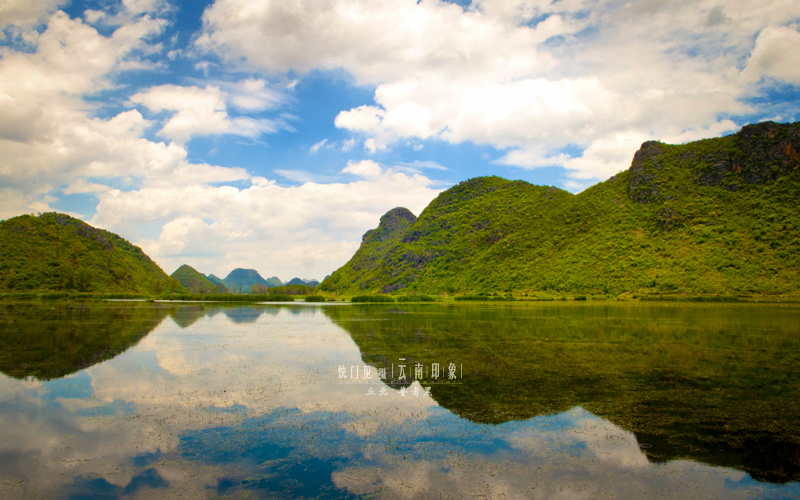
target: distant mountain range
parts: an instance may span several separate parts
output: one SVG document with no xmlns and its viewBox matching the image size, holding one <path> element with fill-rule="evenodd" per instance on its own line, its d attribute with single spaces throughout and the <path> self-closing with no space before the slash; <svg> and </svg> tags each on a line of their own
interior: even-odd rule
<svg viewBox="0 0 800 500">
<path fill-rule="evenodd" d="M 217 287 L 216 293 L 226 293 L 230 291 L 234 293 L 250 293 L 252 285 L 258 285 L 271 288 L 287 285 L 296 285 L 315 286 L 320 283 L 316 280 L 305 280 L 296 277 L 285 283 L 276 276 L 265 279 L 256 270 L 239 268 L 232 270 L 223 280 L 212 274 L 206 276 L 187 265 L 183 265 L 171 276 L 175 278 L 188 290 L 198 290 L 194 293 L 207 293 Z"/>
<path fill-rule="evenodd" d="M 316 279 L 307 280 L 296 277 L 289 281 L 284 283 L 284 285 L 295 285 L 316 286 L 320 283 Z"/>
<path fill-rule="evenodd" d="M 405 208 L 395 208 L 382 217 L 377 228 L 367 232 L 353 258 L 321 283 L 320 289 L 348 294 L 403 292 L 452 294 L 513 293 L 557 297 L 563 293 L 614 296 L 628 292 L 651 294 L 791 294 L 800 288 L 800 125 L 767 122 L 746 126 L 737 134 L 674 146 L 654 141 L 645 142 L 633 158 L 630 168 L 576 195 L 556 188 L 484 176 L 465 181 L 440 194 L 417 218 Z"/>
</svg>

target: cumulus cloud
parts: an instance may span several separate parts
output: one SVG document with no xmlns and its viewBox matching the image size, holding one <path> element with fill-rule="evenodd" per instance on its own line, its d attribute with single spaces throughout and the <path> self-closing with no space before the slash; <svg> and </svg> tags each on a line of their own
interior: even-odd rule
<svg viewBox="0 0 800 500">
<path fill-rule="evenodd" d="M 131 103 L 144 105 L 148 110 L 155 112 L 167 111 L 173 113 L 157 134 L 182 145 L 194 136 L 228 134 L 232 134 L 252 138 L 256 138 L 265 133 L 274 132 L 279 129 L 279 124 L 272 120 L 251 118 L 246 116 L 234 117 L 228 115 L 226 101 L 229 95 L 216 86 L 208 85 L 204 88 L 168 84 L 154 87 L 134 95 L 130 99 Z M 233 96 L 234 104 L 249 109 L 262 109 L 269 105 L 269 101 L 256 92 L 243 92 Z M 243 86 L 246 91 L 251 82 L 245 81 Z M 256 91 L 263 90 L 258 87 L 256 82 Z"/>
<path fill-rule="evenodd" d="M 106 119 L 94 118 L 83 97 L 113 87 L 109 74 L 115 71 L 135 52 L 147 46 L 150 38 L 163 30 L 164 21 L 143 15 L 104 37 L 92 27 L 59 11 L 47 19 L 47 28 L 36 38 L 33 52 L 4 51 L 0 64 L 0 145 L 4 159 L 0 172 L 0 183 L 17 194 L 0 202 L 0 216 L 7 217 L 32 209 L 46 209 L 52 200 L 47 194 L 60 187 L 72 184 L 76 178 L 97 177 L 138 177 L 164 172 L 184 159 L 187 151 L 172 144 L 152 143 L 142 138 L 142 133 L 150 124 L 138 111 L 128 110 Z"/>
<path fill-rule="evenodd" d="M 411 69 L 450 71 L 464 71 L 465 66 L 496 72 L 503 76 L 511 76 L 528 71 L 538 63 L 549 64 L 552 58 L 545 56 L 541 62 L 538 52 L 515 50 L 541 39 L 536 30 L 521 30 L 475 11 L 465 13 L 459 5 L 429 1 L 399 0 L 390 2 L 343 0 L 321 4 L 311 1 L 282 2 L 235 0 L 218 0 L 204 14 L 205 31 L 196 42 L 201 49 L 218 52 L 230 60 L 244 59 L 243 64 L 278 72 L 345 68 L 363 83 L 378 83 L 402 78 Z M 496 44 L 490 51 L 486 49 L 487 41 Z"/>
<path fill-rule="evenodd" d="M 775 78 L 779 80 L 796 85 L 800 84 L 800 65 L 796 62 L 800 60 L 800 32 L 790 27 L 770 27 L 763 30 L 759 35 L 756 41 L 755 47 L 744 71 L 745 75 L 752 79 L 758 79 L 761 75 Z"/>
<path fill-rule="evenodd" d="M 410 138 L 488 144 L 508 152 L 498 163 L 528 167 L 561 164 L 574 179 L 601 179 L 628 165 L 639 139 L 664 139 L 719 128 L 727 116 L 751 114 L 757 110 L 745 102 L 756 91 L 750 82 L 763 75 L 797 83 L 798 31 L 785 25 L 800 17 L 800 5 L 787 1 L 765 4 L 754 0 L 738 2 L 735 9 L 723 4 L 681 1 L 622 4 L 608 0 L 594 3 L 589 11 L 583 2 L 550 2 L 515 0 L 476 0 L 466 9 L 444 2 L 338 0 L 321 7 L 310 1 L 287 2 L 218 0 L 204 14 L 204 29 L 196 45 L 225 59 L 229 64 L 274 74 L 343 68 L 361 83 L 375 85 L 374 103 L 340 111 L 334 125 L 364 137 L 364 150 L 373 153 Z M 559 157 L 558 150 L 575 143 L 587 152 L 583 158 Z M 749 57 L 746 71 L 740 70 Z"/>
<path fill-rule="evenodd" d="M 369 179 L 379 177 L 383 172 L 380 166 L 375 162 L 371 160 L 365 160 L 358 162 L 350 162 L 340 173 L 349 173 L 361 177 Z"/>
<path fill-rule="evenodd" d="M 8 26 L 15 26 L 21 31 L 31 28 L 33 25 L 41 23 L 61 5 L 67 3 L 67 0 L 43 0 L 39 1 L 21 0 L 4 0 L 0 5 L 0 31 Z M 0 32 L 0 40 L 4 38 L 5 34 L 1 31 Z"/>
<path fill-rule="evenodd" d="M 287 98 L 284 93 L 268 85 L 268 82 L 262 79 L 248 78 L 243 80 L 234 82 L 220 82 L 220 86 L 227 92 L 229 104 L 238 109 L 246 111 L 262 111 L 275 108 Z"/>
<path fill-rule="evenodd" d="M 109 186 L 96 183 L 89 182 L 83 179 L 77 179 L 70 184 L 62 191 L 66 194 L 76 194 L 97 193 L 101 193 L 111 189 Z"/>
</svg>

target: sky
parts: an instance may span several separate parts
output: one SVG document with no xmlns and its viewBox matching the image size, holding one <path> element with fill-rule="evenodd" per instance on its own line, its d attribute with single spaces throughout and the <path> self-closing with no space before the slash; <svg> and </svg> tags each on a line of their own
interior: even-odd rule
<svg viewBox="0 0 800 500">
<path fill-rule="evenodd" d="M 679 143 L 733 133 L 745 124 L 762 121 L 795 122 L 800 114 L 800 3 L 795 0 L 647 0 L 630 2 L 606 0 L 481 0 L 448 2 L 428 0 L 82 0 L 2 0 L 0 14 L 0 218 L 47 211 L 65 212 L 136 243 L 169 274 L 182 264 L 223 277 L 235 267 L 254 268 L 266 277 L 322 279 L 347 261 L 384 212 L 402 205 L 418 215 L 441 191 L 475 176 L 492 175 L 558 187 L 576 193 L 629 167 L 634 153 L 645 140 Z"/>
</svg>

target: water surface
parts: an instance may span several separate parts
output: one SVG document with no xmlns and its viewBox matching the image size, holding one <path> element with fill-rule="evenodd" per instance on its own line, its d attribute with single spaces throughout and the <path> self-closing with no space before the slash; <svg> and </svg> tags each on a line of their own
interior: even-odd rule
<svg viewBox="0 0 800 500">
<path fill-rule="evenodd" d="M 43 302 L 0 306 L 0 498 L 15 498 L 251 498 L 800 498 L 800 308 L 789 305 L 655 305 L 579 304 L 366 306 L 237 306 L 111 303 L 87 305 Z"/>
</svg>

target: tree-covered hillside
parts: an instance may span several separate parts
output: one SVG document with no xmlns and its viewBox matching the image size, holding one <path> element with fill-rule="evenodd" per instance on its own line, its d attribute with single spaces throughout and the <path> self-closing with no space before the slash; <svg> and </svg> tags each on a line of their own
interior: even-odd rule
<svg viewBox="0 0 800 500">
<path fill-rule="evenodd" d="M 184 264 L 175 271 L 171 276 L 179 282 L 185 289 L 191 293 L 227 293 L 227 288 L 220 282 L 215 284 L 199 272 L 190 266 Z"/>
<path fill-rule="evenodd" d="M 634 156 L 631 168 L 575 196 L 560 189 L 493 177 L 472 178 L 440 194 L 416 220 L 406 209 L 395 209 L 386 214 L 376 230 L 368 232 L 355 256 L 320 285 L 320 289 L 349 294 L 403 292 L 466 294 L 499 292 L 525 294 L 590 294 L 617 295 L 628 291 L 652 294 L 785 294 L 800 291 L 800 124 L 763 123 L 746 126 L 738 134 L 681 145 L 646 142 Z M 408 214 L 398 222 L 396 213 Z"/>
<path fill-rule="evenodd" d="M 283 286 L 283 282 L 276 276 L 274 276 L 267 279 L 266 280 L 266 286 L 269 287 L 276 287 Z"/>
<path fill-rule="evenodd" d="M 56 213 L 45 213 L 38 216 L 24 215 L 0 221 L 0 291 L 71 290 L 86 292 L 161 293 L 184 290 L 180 284 L 169 276 L 139 248 L 114 233 L 92 227 L 84 222 L 64 214 Z"/>
</svg>

